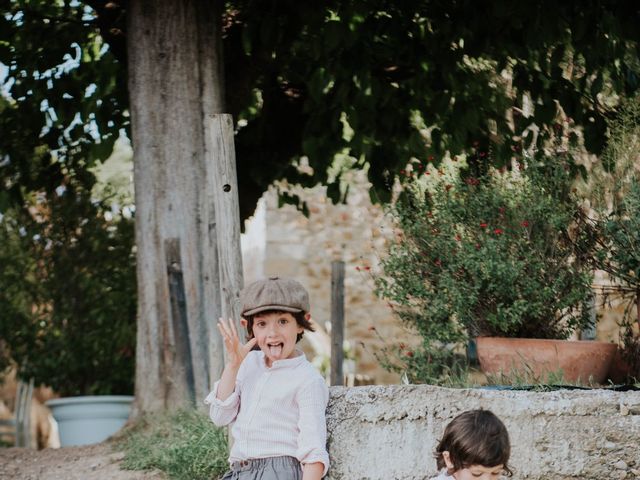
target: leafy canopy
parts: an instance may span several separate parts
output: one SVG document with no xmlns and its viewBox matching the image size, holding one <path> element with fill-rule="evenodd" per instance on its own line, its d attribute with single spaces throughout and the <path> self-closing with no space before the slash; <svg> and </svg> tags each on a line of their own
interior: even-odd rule
<svg viewBox="0 0 640 480">
<path fill-rule="evenodd" d="M 548 0 L 526 2 L 461 0 L 457 2 L 365 0 L 326 1 L 322 6 L 290 0 L 235 0 L 226 2 L 223 33 L 228 111 L 240 122 L 236 141 L 242 217 L 250 215 L 260 194 L 277 178 L 305 184 L 329 183 L 328 195 L 335 201 L 341 198 L 340 176 L 330 177 L 327 172 L 337 152 L 349 154 L 360 168 L 366 166 L 377 199 L 387 200 L 394 175 L 411 158 L 440 158 L 445 149 L 458 154 L 476 141 L 497 166 L 504 165 L 524 140 L 519 136 L 533 121 L 542 129 L 536 140 L 542 146 L 559 109 L 584 128 L 586 147 L 599 153 L 605 139 L 605 119 L 616 106 L 603 99 L 629 95 L 639 89 L 639 7 L 634 0 L 552 2 Z M 1 211 L 11 202 L 20 204 L 25 190 L 55 189 L 61 183 L 62 169 L 81 176 L 89 165 L 107 156 L 120 129 L 128 130 L 126 79 L 126 18 L 128 1 L 4 0 L 0 7 L 0 61 L 9 68 L 3 89 L 11 100 L 1 116 L 0 156 Z M 291 162 L 306 155 L 314 173 L 301 175 Z M 40 156 L 34 154 L 37 147 L 45 147 Z"/>
</svg>

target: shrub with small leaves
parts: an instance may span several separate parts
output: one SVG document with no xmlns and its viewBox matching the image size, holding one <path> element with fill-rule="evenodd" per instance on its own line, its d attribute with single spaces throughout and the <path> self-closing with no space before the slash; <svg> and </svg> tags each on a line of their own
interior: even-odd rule
<svg viewBox="0 0 640 480">
<path fill-rule="evenodd" d="M 0 374 L 10 365 L 16 365 L 19 377 L 52 387 L 61 396 L 112 394 L 133 394 L 136 328 L 136 287 L 133 219 L 113 214 L 109 202 L 93 200 L 88 186 L 68 178 L 65 187 L 49 194 L 41 192 L 26 199 L 24 207 L 6 210 L 0 221 Z"/>
<path fill-rule="evenodd" d="M 594 175 L 595 192 L 600 193 L 597 224 L 601 233 L 600 242 L 595 256 L 596 266 L 609 274 L 612 281 L 601 287 L 604 300 L 616 299 L 622 301 L 625 306 L 624 315 L 620 323 L 621 331 L 620 345 L 621 355 L 628 365 L 628 380 L 633 381 L 640 379 L 640 176 L 637 169 L 640 145 L 640 96 L 624 103 L 616 118 L 608 123 L 611 133 L 603 158 L 603 165 L 608 171 Z"/>
</svg>

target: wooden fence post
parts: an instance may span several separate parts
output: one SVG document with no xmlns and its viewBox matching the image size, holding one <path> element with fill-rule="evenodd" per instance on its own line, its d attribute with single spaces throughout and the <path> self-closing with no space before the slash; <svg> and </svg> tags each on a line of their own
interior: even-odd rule
<svg viewBox="0 0 640 480">
<path fill-rule="evenodd" d="M 344 351 L 343 352 L 344 336 L 344 287 L 345 265 L 343 261 L 332 261 L 331 298 L 331 342 L 330 385 L 344 385 L 343 361 Z"/>
<path fill-rule="evenodd" d="M 212 199 L 207 199 L 215 213 L 215 223 L 212 227 L 216 230 L 221 304 L 221 316 L 234 322 L 241 341 L 245 341 L 240 322 L 239 294 L 243 286 L 243 274 L 240 238 L 240 219 L 233 123 L 232 116 L 228 114 L 211 114 L 205 120 L 205 143 L 208 147 L 205 153 L 206 169 L 210 174 L 208 192 L 212 192 Z M 230 449 L 234 441 L 229 428 L 227 435 Z"/>
<path fill-rule="evenodd" d="M 213 194 L 212 202 L 214 207 L 221 297 L 221 316 L 226 319 L 232 318 L 235 323 L 237 330 L 241 332 L 239 305 L 239 294 L 243 286 L 243 277 L 242 258 L 240 242 L 240 221 L 233 123 L 232 116 L 228 114 L 212 114 L 207 117 L 206 126 L 207 144 L 211 147 L 206 153 L 207 171 L 211 172 L 211 178 L 212 186 L 210 190 Z M 244 335 L 240 334 L 241 340 Z"/>
<path fill-rule="evenodd" d="M 186 396 L 192 406 L 196 404 L 195 382 L 187 312 L 187 306 L 183 276 L 183 270 L 180 249 L 180 240 L 176 238 L 165 239 L 165 253 L 170 297 L 172 336 L 173 344 L 163 349 L 166 355 L 171 355 L 175 358 L 166 358 L 168 364 L 174 363 L 184 366 L 184 376 L 187 389 Z"/>
</svg>

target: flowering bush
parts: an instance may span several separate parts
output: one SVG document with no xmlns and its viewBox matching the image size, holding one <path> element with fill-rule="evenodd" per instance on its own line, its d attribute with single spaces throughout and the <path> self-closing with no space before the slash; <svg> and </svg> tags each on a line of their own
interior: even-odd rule
<svg viewBox="0 0 640 480">
<path fill-rule="evenodd" d="M 435 170 L 428 167 L 423 175 L 410 175 L 392 212 L 401 231 L 383 263 L 384 275 L 377 279 L 378 293 L 391 301 L 401 318 L 415 328 L 424 339 L 423 349 L 430 355 L 443 345 L 459 343 L 469 336 L 495 336 L 549 338 L 566 338 L 576 329 L 589 325 L 588 308 L 580 308 L 590 300 L 592 275 L 586 266 L 592 235 L 584 222 L 576 222 L 582 215 L 570 192 L 571 174 L 558 160 L 512 171 L 492 171 L 480 178 L 464 177 L 465 169 L 455 168 Z"/>
</svg>

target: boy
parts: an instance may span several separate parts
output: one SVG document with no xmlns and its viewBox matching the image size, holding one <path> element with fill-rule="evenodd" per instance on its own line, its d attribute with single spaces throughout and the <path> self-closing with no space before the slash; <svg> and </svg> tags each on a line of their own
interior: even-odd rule
<svg viewBox="0 0 640 480">
<path fill-rule="evenodd" d="M 325 408 L 328 402 L 328 389 L 324 380 L 296 346 L 306 330 L 314 331 L 310 322 L 309 294 L 300 283 L 292 279 L 273 276 L 248 285 L 240 294 L 242 323 L 248 330 L 247 343 L 242 345 L 232 321 L 220 320 L 218 325 L 228 354 L 228 360 L 221 377 L 205 400 L 210 406 L 210 417 L 217 426 L 233 423 L 231 431 L 234 440 L 229 459 L 231 469 L 222 480 L 318 480 L 326 474 L 329 464 L 326 442 Z"/>
<path fill-rule="evenodd" d="M 439 475 L 430 480 L 494 480 L 500 478 L 504 473 L 511 477 L 512 473 L 507 463 L 510 455 L 510 444 L 508 432 L 500 419 L 491 412 L 486 410 L 473 410 L 464 412 L 453 419 L 447 426 L 435 452 L 437 467 L 441 470 Z"/>
</svg>

